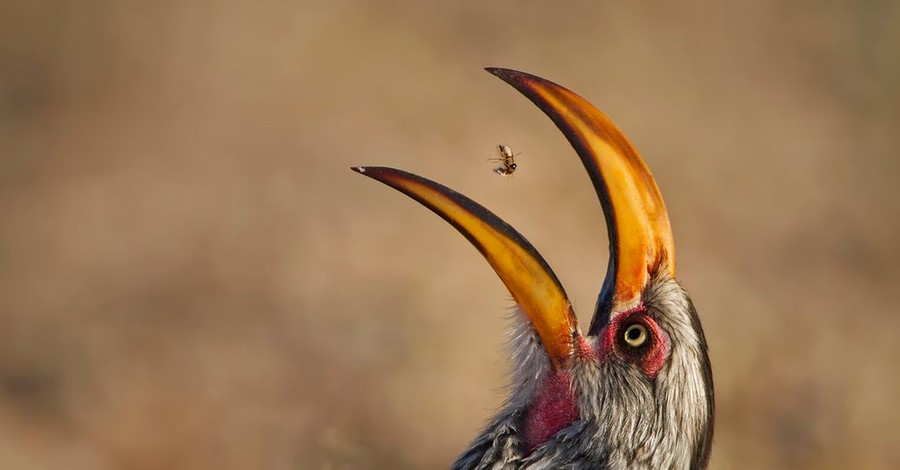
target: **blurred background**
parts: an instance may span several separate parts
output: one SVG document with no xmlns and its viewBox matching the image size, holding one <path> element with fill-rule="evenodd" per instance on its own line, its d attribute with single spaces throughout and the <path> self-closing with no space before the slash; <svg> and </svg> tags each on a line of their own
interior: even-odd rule
<svg viewBox="0 0 900 470">
<path fill-rule="evenodd" d="M 606 228 L 588 179 L 565 139 L 536 107 L 481 68 L 498 65 L 534 73 L 572 88 L 609 114 L 642 152 L 666 197 L 679 251 L 679 277 L 693 295 L 710 342 L 719 405 L 712 468 L 900 468 L 900 313 L 895 303 L 900 271 L 900 59 L 900 5 L 896 2 L 754 2 L 750 4 L 649 2 L 405 2 L 1 1 L 0 13 L 0 469 L 269 469 L 442 468 L 464 448 L 503 398 L 508 293 L 474 248 L 442 221 L 404 196 L 349 171 L 351 165 L 392 165 L 438 180 L 481 202 L 523 232 L 545 256 L 566 286 L 583 323 L 588 321 L 606 266 Z M 495 176 L 485 159 L 500 142 L 521 153 L 513 178 Z"/>
</svg>

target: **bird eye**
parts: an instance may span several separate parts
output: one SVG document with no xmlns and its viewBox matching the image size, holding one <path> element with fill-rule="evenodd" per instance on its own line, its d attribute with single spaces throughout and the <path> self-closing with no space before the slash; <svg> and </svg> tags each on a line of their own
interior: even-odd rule
<svg viewBox="0 0 900 470">
<path fill-rule="evenodd" d="M 517 168 L 517 164 L 515 163 L 513 163 L 509 166 L 513 169 L 516 169 Z"/>
<path fill-rule="evenodd" d="M 642 324 L 636 323 L 627 327 L 624 333 L 623 338 L 626 344 L 635 348 L 643 346 L 647 342 L 648 334 L 646 327 Z"/>
</svg>

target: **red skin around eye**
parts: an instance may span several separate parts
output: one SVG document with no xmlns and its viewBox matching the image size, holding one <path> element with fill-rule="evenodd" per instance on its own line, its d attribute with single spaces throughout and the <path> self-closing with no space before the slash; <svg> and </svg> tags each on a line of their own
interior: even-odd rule
<svg viewBox="0 0 900 470">
<path fill-rule="evenodd" d="M 617 315 L 610 323 L 604 332 L 600 343 L 598 356 L 602 357 L 608 354 L 616 354 L 626 359 L 633 360 L 641 369 L 645 376 L 651 379 L 655 379 L 668 358 L 670 350 L 670 344 L 669 337 L 647 313 L 643 306 L 639 306 L 634 309 Z M 637 355 L 633 352 L 625 349 L 618 340 L 623 331 L 624 327 L 638 321 L 647 327 L 651 342 L 650 349 L 642 351 Z"/>
</svg>

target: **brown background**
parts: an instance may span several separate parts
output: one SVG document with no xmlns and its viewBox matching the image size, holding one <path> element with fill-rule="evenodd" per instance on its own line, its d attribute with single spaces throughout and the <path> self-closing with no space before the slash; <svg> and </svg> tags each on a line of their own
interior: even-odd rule
<svg viewBox="0 0 900 470">
<path fill-rule="evenodd" d="M 718 405 L 714 468 L 900 468 L 900 325 L 895 293 L 900 277 L 900 184 L 900 5 L 896 2 L 754 2 L 750 5 L 595 2 L 284 2 L 4 1 L 0 13 L 0 469 L 146 469 L 435 468 L 448 465 L 502 399 L 507 292 L 475 251 L 445 223 L 404 197 L 347 169 L 357 163 L 396 166 L 439 180 L 485 204 L 528 236 L 554 267 L 586 323 L 606 267 L 605 228 L 587 177 L 562 136 L 536 108 L 481 67 L 505 66 L 535 73 L 571 87 L 610 114 L 644 154 L 667 200 L 679 250 L 679 275 L 700 310 L 712 350 Z M 493 175 L 484 159 L 498 142 L 519 151 L 520 170 L 509 180 Z"/>
</svg>

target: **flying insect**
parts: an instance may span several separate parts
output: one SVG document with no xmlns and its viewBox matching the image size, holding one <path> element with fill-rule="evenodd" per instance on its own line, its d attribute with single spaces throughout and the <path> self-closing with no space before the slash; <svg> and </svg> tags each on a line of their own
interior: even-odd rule
<svg viewBox="0 0 900 470">
<path fill-rule="evenodd" d="M 519 154 L 514 154 L 508 145 L 500 144 L 497 146 L 498 156 L 496 157 L 488 158 L 488 161 L 497 163 L 498 165 L 493 171 L 499 175 L 511 176 L 517 168 L 515 157 Z"/>
</svg>

